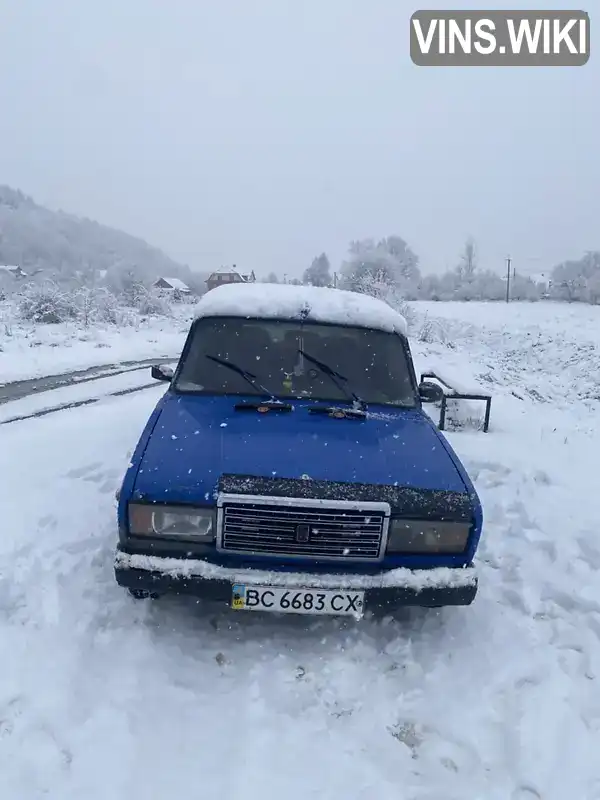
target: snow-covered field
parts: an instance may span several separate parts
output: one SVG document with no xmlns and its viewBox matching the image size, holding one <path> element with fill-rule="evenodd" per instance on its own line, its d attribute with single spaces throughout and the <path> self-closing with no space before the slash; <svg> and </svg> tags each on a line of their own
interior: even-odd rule
<svg viewBox="0 0 600 800">
<path fill-rule="evenodd" d="M 41 377 L 96 366 L 102 366 L 125 361 L 135 361 L 151 357 L 164 358 L 179 355 L 193 314 L 193 306 L 186 304 L 173 308 L 174 317 L 134 317 L 135 325 L 119 327 L 109 325 L 84 327 L 75 323 L 64 323 L 56 325 L 37 325 L 24 323 L 15 319 L 14 310 L 7 304 L 0 303 L 0 384 L 32 377 Z"/>
<path fill-rule="evenodd" d="M 531 303 L 457 303 L 418 302 L 411 305 L 421 315 L 443 318 L 443 327 L 449 339 L 461 351 L 467 350 L 480 381 L 493 390 L 497 385 L 515 390 L 518 395 L 567 407 L 582 401 L 591 409 L 600 399 L 600 306 L 545 302 Z"/>
<path fill-rule="evenodd" d="M 582 306 L 418 303 L 414 308 L 444 317 L 449 344 L 416 342 L 417 369 L 439 364 L 463 384 L 481 384 L 494 393 L 490 433 L 465 430 L 448 434 L 474 479 L 484 505 L 485 529 L 479 556 L 480 593 L 471 608 L 405 612 L 399 619 L 352 622 L 325 619 L 240 617 L 191 600 L 166 598 L 156 603 L 134 601 L 114 584 L 112 569 L 115 528 L 114 494 L 145 420 L 164 388 L 160 386 L 133 395 L 0 427 L 0 506 L 4 512 L 0 545 L 0 799 L 100 800 L 242 797 L 246 800 L 349 798 L 359 800 L 600 800 L 600 583 L 600 544 L 597 507 L 600 394 L 597 369 L 600 310 Z M 40 370 L 56 373 L 53 349 Z M 156 349 L 170 351 L 159 335 Z"/>
</svg>

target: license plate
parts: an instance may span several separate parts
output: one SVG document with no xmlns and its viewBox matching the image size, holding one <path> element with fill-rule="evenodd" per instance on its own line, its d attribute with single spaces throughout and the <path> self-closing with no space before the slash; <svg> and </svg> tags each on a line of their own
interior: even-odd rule
<svg viewBox="0 0 600 800">
<path fill-rule="evenodd" d="M 234 584 L 232 588 L 232 598 L 231 607 L 235 610 L 258 611 L 265 611 L 281 613 L 293 613 L 311 615 L 347 615 L 357 617 L 362 616 L 364 609 L 364 591 L 359 591 L 308 589 L 288 589 L 284 587 L 274 587 L 238 584 Z"/>
</svg>

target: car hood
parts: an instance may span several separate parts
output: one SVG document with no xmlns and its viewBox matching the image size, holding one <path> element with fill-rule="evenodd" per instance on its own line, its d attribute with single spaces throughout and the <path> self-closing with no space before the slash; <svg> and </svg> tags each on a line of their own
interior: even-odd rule
<svg viewBox="0 0 600 800">
<path fill-rule="evenodd" d="M 308 478 L 313 480 L 409 487 L 416 489 L 464 493 L 467 489 L 448 447 L 430 421 L 418 410 L 383 408 L 370 413 L 366 420 L 337 419 L 308 413 L 306 401 L 296 402 L 292 412 L 235 411 L 234 404 L 244 398 L 188 396 L 168 394 L 141 460 L 135 481 L 133 498 L 162 502 L 185 503 L 213 503 L 219 481 L 224 474 L 274 478 Z"/>
</svg>

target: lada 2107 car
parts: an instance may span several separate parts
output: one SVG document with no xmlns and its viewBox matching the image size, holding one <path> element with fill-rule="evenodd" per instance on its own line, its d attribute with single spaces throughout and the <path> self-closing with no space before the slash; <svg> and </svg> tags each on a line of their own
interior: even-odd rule
<svg viewBox="0 0 600 800">
<path fill-rule="evenodd" d="M 423 409 L 423 403 L 439 401 L 441 389 L 434 383 L 417 383 L 404 318 L 384 302 L 365 295 L 335 289 L 258 284 L 238 284 L 215 288 L 201 298 L 176 369 L 153 366 L 153 376 L 170 384 L 147 421 L 122 484 L 118 504 L 119 539 L 115 565 L 116 581 L 138 598 L 177 592 L 223 600 L 233 609 L 360 616 L 372 607 L 392 611 L 403 604 L 433 607 L 471 604 L 478 590 L 474 560 L 482 528 L 482 511 L 478 496 L 456 452 Z"/>
</svg>

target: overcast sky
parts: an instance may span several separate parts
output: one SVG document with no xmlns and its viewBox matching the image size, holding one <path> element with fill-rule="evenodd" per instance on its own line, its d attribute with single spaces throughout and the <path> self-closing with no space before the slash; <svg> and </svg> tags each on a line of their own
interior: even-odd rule
<svg viewBox="0 0 600 800">
<path fill-rule="evenodd" d="M 466 235 L 475 236 L 484 266 L 499 267 L 509 251 L 518 266 L 531 271 L 600 246 L 598 199 L 600 183 L 600 73 L 594 53 L 595 32 L 592 14 L 592 55 L 586 67 L 573 68 L 426 68 L 413 66 L 409 56 L 409 18 L 416 8 L 442 8 L 449 3 L 408 3 L 401 0 L 0 0 L 0 181 L 33 195 L 39 202 L 87 216 L 142 236 L 198 270 L 235 262 L 242 268 L 299 275 L 314 255 L 325 250 L 337 267 L 351 238 L 399 234 L 419 254 L 424 271 L 453 266 Z M 579 8 L 566 0 L 522 3 L 454 2 L 456 8 Z"/>
</svg>

